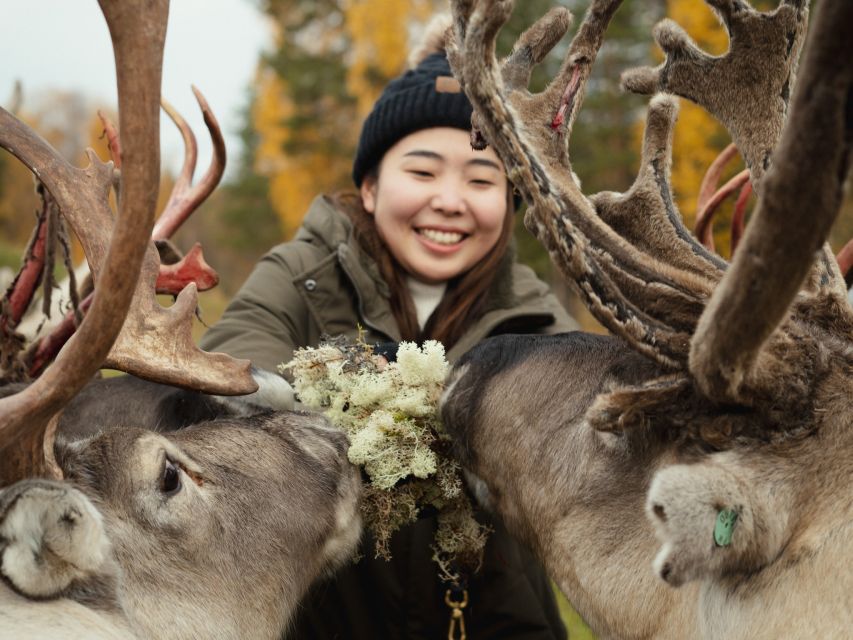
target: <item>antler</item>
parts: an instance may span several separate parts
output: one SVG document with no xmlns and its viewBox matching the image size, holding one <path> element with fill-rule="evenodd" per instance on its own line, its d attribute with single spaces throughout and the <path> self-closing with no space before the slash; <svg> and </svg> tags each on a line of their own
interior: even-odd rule
<svg viewBox="0 0 853 640">
<path fill-rule="evenodd" d="M 110 251 L 87 232 L 82 222 L 87 215 L 109 220 L 112 216 L 106 203 L 112 177 L 111 167 L 102 163 L 90 152 L 90 166 L 83 171 L 68 165 L 56 152 L 4 110 L 0 110 L 0 130 L 4 131 L 2 145 L 38 175 L 66 214 L 93 260 L 104 266 L 92 308 L 76 334 L 45 374 L 23 391 L 0 401 L 0 415 L 3 419 L 1 448 L 4 455 L 3 482 L 19 474 L 22 466 L 32 465 L 39 472 L 43 471 L 45 455 L 43 437 L 48 421 L 91 377 L 100 366 L 123 323 L 146 247 L 138 238 L 148 238 L 152 226 L 159 169 L 158 121 L 157 91 L 150 88 L 160 86 L 163 47 L 168 6 L 167 0 L 119 2 L 100 1 L 113 40 L 118 78 L 120 117 L 127 122 L 124 187 Z M 13 444 L 22 448 L 24 460 L 12 460 L 7 451 Z M 148 29 L 139 29 L 135 21 L 144 10 L 147 14 Z"/>
<path fill-rule="evenodd" d="M 563 9 L 552 10 L 522 36 L 501 68 L 494 57 L 494 35 L 509 15 L 511 1 L 483 0 L 477 3 L 462 1 L 454 3 L 455 38 L 450 47 L 451 64 L 478 112 L 475 124 L 495 147 L 508 169 L 510 178 L 531 204 L 525 222 L 576 287 L 596 319 L 669 369 L 683 369 L 688 356 L 688 344 L 697 318 L 721 271 L 721 264 L 685 231 L 673 204 L 669 184 L 669 142 L 676 109 L 671 99 L 660 98 L 651 105 L 642 172 L 631 192 L 622 197 L 606 193 L 589 201 L 580 191 L 571 173 L 568 146 L 571 128 L 607 24 L 621 1 L 595 0 L 571 44 L 558 77 L 540 94 L 530 94 L 525 86 L 532 66 L 541 60 L 569 26 L 569 14 Z M 654 254 L 652 245 L 639 250 L 619 235 L 623 231 L 626 237 L 656 237 L 653 246 L 673 243 L 679 250 L 681 268 L 663 264 Z M 606 213 L 617 205 L 621 213 Z"/>
<path fill-rule="evenodd" d="M 696 235 L 708 249 L 713 250 L 714 244 L 712 222 L 714 215 L 724 200 L 731 194 L 740 188 L 741 192 L 738 197 L 738 201 L 743 203 L 743 193 L 746 193 L 746 198 L 751 192 L 751 185 L 749 181 L 749 171 L 745 169 L 734 176 L 704 201 L 701 197 L 698 202 L 699 206 L 694 230 Z M 742 222 L 743 211 L 741 205 L 741 210 L 738 215 L 733 218 L 733 245 L 734 243 L 734 236 L 738 218 Z"/>
<path fill-rule="evenodd" d="M 655 27 L 654 37 L 666 56 L 665 62 L 655 69 L 647 68 L 634 69 L 623 74 L 623 85 L 630 91 L 649 95 L 661 91 L 669 92 L 686 98 L 704 107 L 727 128 L 751 171 L 754 186 L 758 185 L 769 166 L 771 153 L 779 139 L 785 119 L 798 56 L 805 36 L 808 9 L 806 0 L 786 0 L 772 13 L 760 13 L 741 0 L 705 0 L 721 18 L 730 38 L 730 49 L 725 55 L 714 57 L 699 49 L 683 29 L 673 21 L 665 19 Z"/>
<path fill-rule="evenodd" d="M 165 100 L 161 100 L 161 105 L 181 132 L 185 147 L 185 158 L 181 173 L 172 190 L 168 203 L 154 227 L 152 238 L 160 251 L 162 242 L 168 239 L 209 195 L 221 179 L 224 169 L 226 157 L 224 143 L 218 123 L 200 91 L 192 87 L 203 112 L 205 121 L 213 142 L 214 152 L 210 167 L 201 181 L 194 187 L 190 188 L 197 158 L 197 144 L 193 133 L 183 118 Z M 165 263 L 162 252 L 159 257 L 161 262 L 156 282 L 156 293 L 177 296 L 189 284 L 194 283 L 199 292 L 215 287 L 219 280 L 217 273 L 205 262 L 200 245 L 196 244 L 186 256 L 177 255 L 174 260 Z M 29 376 L 36 377 L 55 356 L 74 332 L 79 321 L 73 313 L 68 313 L 54 329 L 30 348 L 29 365 Z M 100 112 L 98 112 L 108 139 L 110 154 L 116 168 L 114 186 L 116 193 L 120 195 L 121 144 L 119 134 L 112 122 Z M 79 307 L 84 311 L 89 308 L 90 301 L 87 297 Z M 225 389 L 222 393 L 235 393 Z"/>
<path fill-rule="evenodd" d="M 201 109 L 205 124 L 210 134 L 213 145 L 213 154 L 210 166 L 200 181 L 196 185 L 191 186 L 197 158 L 197 146 L 194 134 L 186 122 L 174 108 L 166 100 L 161 100 L 163 108 L 181 132 L 185 147 L 185 158 L 181 173 L 174 186 L 164 211 L 157 220 L 152 236 L 154 241 L 170 238 L 192 212 L 210 195 L 222 178 L 226 162 L 226 152 L 225 145 L 218 122 L 204 97 L 196 87 L 192 85 L 192 90 Z"/>
<path fill-rule="evenodd" d="M 197 288 L 215 285 L 216 275 L 204 262 L 200 247 L 196 247 L 173 268 L 163 270 L 152 246 L 143 265 L 138 288 L 124 327 L 106 361 L 107 366 L 131 372 L 138 376 L 156 381 L 223 395 L 236 395 L 256 391 L 256 384 L 249 374 L 249 362 L 236 360 L 224 354 L 202 352 L 196 347 L 190 330 L 197 305 Z M 213 142 L 214 153 L 208 170 L 196 185 L 191 185 L 197 158 L 197 146 L 194 135 L 184 119 L 165 101 L 161 101 L 163 108 L 180 130 L 185 144 L 185 158 L 181 173 L 173 188 L 171 195 L 151 234 L 152 240 L 162 240 L 170 237 L 218 184 L 224 172 L 226 152 L 219 125 L 204 97 L 196 87 L 192 87 Z M 165 310 L 154 297 L 155 290 L 176 293 L 178 281 L 188 285 L 179 291 L 175 304 Z"/>
<path fill-rule="evenodd" d="M 841 25 L 853 24 L 853 4 L 846 2 L 820 2 L 791 107 L 790 120 L 773 158 L 772 168 L 766 175 L 755 214 L 738 252 L 701 318 L 691 345 L 690 369 L 702 391 L 710 398 L 721 402 L 741 401 L 749 385 L 764 387 L 766 383 L 753 378 L 763 371 L 775 377 L 781 374 L 778 368 L 767 369 L 753 366 L 762 355 L 769 357 L 773 349 L 763 348 L 777 326 L 782 322 L 813 264 L 816 250 L 823 255 L 821 248 L 840 207 L 843 183 L 849 166 L 853 124 L 849 116 L 853 66 L 837 62 L 853 60 L 853 43 Z M 810 174 L 809 180 L 800 180 L 802 158 L 822 170 Z M 850 326 L 850 310 L 845 301 L 837 303 L 836 316 Z M 840 279 L 834 260 L 823 267 Z M 760 308 L 761 313 L 748 312 Z"/>
<path fill-rule="evenodd" d="M 0 453 L 5 461 L 0 472 L 0 484 L 29 473 L 41 473 L 51 468 L 52 440 L 43 438 L 48 422 L 106 361 L 113 366 L 153 378 L 220 393 L 247 393 L 256 388 L 248 372 L 249 362 L 236 362 L 222 354 L 204 354 L 193 346 L 186 320 L 195 310 L 195 286 L 184 289 L 173 308 L 163 309 L 152 296 L 159 262 L 150 238 L 159 178 L 159 94 L 168 0 L 99 0 L 113 40 L 117 71 L 120 126 L 123 140 L 121 188 L 118 214 L 114 223 L 107 197 L 112 186 L 113 172 L 111 163 L 104 164 L 89 150 L 90 166 L 80 170 L 68 164 L 42 139 L 0 108 L 0 144 L 30 168 L 48 188 L 81 241 L 97 283 L 91 308 L 76 333 L 43 375 L 23 391 L 0 401 Z M 132 301 L 136 310 L 125 318 Z M 107 235 L 112 228 L 112 240 L 107 247 Z"/>
<path fill-rule="evenodd" d="M 708 401 L 767 406 L 780 413 L 807 397 L 809 376 L 819 365 L 803 365 L 820 350 L 804 337 L 818 317 L 832 318 L 834 331 L 853 326 L 846 298 L 842 307 L 837 269 L 824 250 L 791 320 L 766 354 L 775 361 L 793 353 L 785 372 L 762 366 L 763 377 L 746 375 L 763 342 L 784 318 L 819 248 L 837 204 L 847 151 L 838 151 L 851 137 L 838 116 L 848 84 L 849 67 L 838 75 L 833 64 L 818 62 L 817 80 L 804 70 L 812 96 L 836 92 L 811 114 L 797 117 L 785 136 L 793 140 L 796 131 L 810 131 L 815 145 L 832 138 L 834 151 L 823 149 L 808 161 L 824 168 L 820 179 L 782 206 L 781 193 L 799 188 L 793 173 L 784 173 L 784 189 L 768 159 L 782 129 L 797 56 L 805 31 L 807 11 L 802 0 L 786 0 L 774 12 L 758 13 L 740 0 L 707 0 L 721 14 L 731 36 L 731 52 L 716 59 L 699 51 L 679 28 L 665 20 L 655 33 L 668 58 L 658 69 L 640 69 L 623 75 L 623 85 L 645 93 L 664 89 L 687 96 L 705 106 L 725 124 L 747 160 L 754 185 L 766 181 L 764 201 L 774 203 L 763 224 L 753 226 L 736 261 L 739 277 L 684 229 L 672 199 L 669 178 L 672 127 L 677 109 L 673 98 L 657 94 L 650 103 L 641 167 L 636 183 L 624 194 L 602 193 L 585 199 L 572 176 L 567 145 L 589 72 L 609 20 L 620 3 L 616 0 L 593 0 L 556 79 L 540 94 L 531 94 L 526 86 L 530 71 L 567 29 L 569 19 L 565 10 L 553 10 L 522 35 L 508 58 L 500 66 L 494 58 L 494 41 L 512 6 L 508 0 L 458 0 L 454 2 L 454 37 L 450 44 L 450 62 L 475 108 L 475 143 L 491 142 L 509 170 L 509 176 L 531 205 L 525 221 L 573 284 L 594 316 L 638 350 L 677 374 L 626 392 L 632 405 L 674 397 L 691 397 L 690 372 Z M 774 397 L 772 381 L 800 365 L 791 399 Z M 792 143 L 777 153 L 774 160 L 794 166 L 806 150 Z M 852 58 L 836 33 L 825 47 L 837 61 Z M 835 3 L 829 23 L 849 24 L 851 3 Z M 796 225 L 803 216 L 812 220 L 805 238 Z M 780 251 L 792 252 L 795 245 L 802 247 L 793 260 Z M 705 306 L 720 281 L 711 309 Z M 761 307 L 773 298 L 770 313 Z M 783 227 L 778 219 L 783 213 L 788 219 Z M 604 411 L 592 418 L 607 420 Z M 798 206 L 796 220 L 788 214 Z M 815 122 L 828 123 L 816 131 Z"/>
<path fill-rule="evenodd" d="M 654 36 L 667 58 L 659 67 L 634 69 L 623 74 L 622 84 L 628 90 L 644 94 L 665 91 L 684 97 L 703 107 L 726 127 L 743 156 L 750 171 L 752 187 L 760 192 L 762 180 L 770 165 L 771 153 L 778 145 L 787 114 L 791 90 L 794 85 L 797 60 L 805 37 L 808 14 L 807 0 L 784 0 L 775 11 L 763 13 L 755 10 L 742 0 L 705 0 L 720 17 L 730 38 L 730 50 L 718 58 L 701 51 L 680 27 L 670 20 L 663 20 L 655 27 Z M 834 267 L 830 246 L 825 245 L 805 288 L 818 297 L 844 298 L 846 293 L 842 278 Z"/>
</svg>

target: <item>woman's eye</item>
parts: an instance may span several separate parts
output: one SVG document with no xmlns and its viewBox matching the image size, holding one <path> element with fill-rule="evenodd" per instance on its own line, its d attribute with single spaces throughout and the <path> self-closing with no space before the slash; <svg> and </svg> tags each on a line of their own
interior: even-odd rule
<svg viewBox="0 0 853 640">
<path fill-rule="evenodd" d="M 160 483 L 160 489 L 162 493 L 168 496 L 174 495 L 180 491 L 181 487 L 181 477 L 180 470 L 177 466 L 167 459 L 165 463 Z"/>
<path fill-rule="evenodd" d="M 493 181 L 485 179 L 475 179 L 471 181 L 472 183 L 478 186 L 491 186 L 495 184 Z"/>
<path fill-rule="evenodd" d="M 415 170 L 413 169 L 408 172 L 418 177 L 424 177 L 426 178 L 433 177 L 433 174 L 431 172 L 422 170 Z"/>
</svg>

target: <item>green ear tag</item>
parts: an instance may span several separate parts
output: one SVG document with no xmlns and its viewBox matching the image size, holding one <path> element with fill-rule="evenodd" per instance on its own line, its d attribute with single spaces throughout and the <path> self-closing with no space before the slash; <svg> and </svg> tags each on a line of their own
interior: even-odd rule
<svg viewBox="0 0 853 640">
<path fill-rule="evenodd" d="M 723 509 L 718 512 L 714 530 L 714 540 L 717 546 L 727 546 L 731 544 L 733 532 L 738 518 L 738 513 L 731 509 Z"/>
</svg>

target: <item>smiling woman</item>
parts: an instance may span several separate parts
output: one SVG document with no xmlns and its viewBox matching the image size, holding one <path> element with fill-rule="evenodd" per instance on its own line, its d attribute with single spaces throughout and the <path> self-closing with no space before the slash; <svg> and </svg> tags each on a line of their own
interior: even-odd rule
<svg viewBox="0 0 853 640">
<path fill-rule="evenodd" d="M 411 69 L 389 83 L 363 124 L 352 172 L 357 191 L 319 197 L 312 204 L 294 241 L 274 247 L 259 263 L 218 324 L 202 339 L 203 347 L 241 356 L 270 371 L 290 360 L 296 348 L 317 346 L 324 334 L 358 337 L 392 355 L 401 340 L 421 342 L 430 339 L 443 343 L 450 363 L 488 335 L 503 333 L 552 333 L 575 328 L 573 321 L 529 268 L 516 264 L 510 242 L 515 203 L 502 163 L 492 150 L 473 151 L 469 142 L 472 107 L 451 74 L 440 36 L 435 47 L 426 49 Z M 437 518 L 424 517 L 398 531 L 390 540 L 391 561 L 373 558 L 373 540 L 363 540 L 363 559 L 309 596 L 293 632 L 294 637 L 374 639 L 446 637 L 465 600 L 464 623 L 470 637 L 565 638 L 565 632 L 547 579 L 529 555 L 505 531 L 502 524 L 480 513 L 477 518 L 493 528 L 479 571 L 457 569 L 455 583 L 442 582 L 431 556 Z M 438 25 L 435 34 L 444 34 L 444 25 Z"/>
<path fill-rule="evenodd" d="M 374 216 L 378 233 L 397 262 L 415 279 L 428 283 L 444 283 L 471 269 L 503 240 L 505 245 L 511 219 L 507 214 L 508 183 L 501 162 L 493 150 L 474 151 L 465 131 L 449 127 L 438 127 L 418 131 L 403 138 L 385 153 L 377 174 L 367 176 L 360 189 L 365 210 Z"/>
</svg>

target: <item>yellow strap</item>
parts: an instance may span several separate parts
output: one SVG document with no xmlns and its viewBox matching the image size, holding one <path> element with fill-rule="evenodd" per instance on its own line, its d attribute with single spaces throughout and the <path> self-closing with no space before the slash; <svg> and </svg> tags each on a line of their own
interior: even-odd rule
<svg viewBox="0 0 853 640">
<path fill-rule="evenodd" d="M 445 596 L 445 603 L 451 609 L 451 613 L 448 634 L 448 640 L 466 640 L 467 637 L 466 633 L 463 609 L 468 605 L 468 594 L 467 590 L 463 590 L 462 600 L 457 602 L 451 599 L 451 590 L 447 589 Z M 459 635 L 457 636 L 457 627 Z"/>
</svg>

